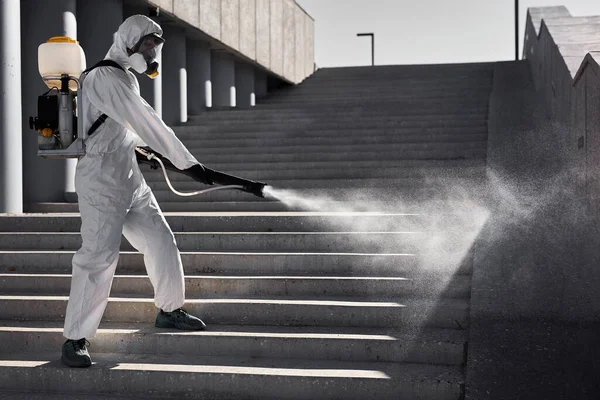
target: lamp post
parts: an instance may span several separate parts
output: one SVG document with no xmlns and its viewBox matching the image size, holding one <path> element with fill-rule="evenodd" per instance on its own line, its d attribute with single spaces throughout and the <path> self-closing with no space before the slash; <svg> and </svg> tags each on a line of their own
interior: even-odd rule
<svg viewBox="0 0 600 400">
<path fill-rule="evenodd" d="M 369 36 L 371 37 L 372 57 L 372 66 L 375 66 L 375 48 L 374 37 L 374 33 L 361 33 L 357 34 L 357 37 L 362 37 Z"/>
<path fill-rule="evenodd" d="M 518 61 L 520 57 L 519 56 L 519 0 L 515 0 L 515 60 Z"/>
</svg>

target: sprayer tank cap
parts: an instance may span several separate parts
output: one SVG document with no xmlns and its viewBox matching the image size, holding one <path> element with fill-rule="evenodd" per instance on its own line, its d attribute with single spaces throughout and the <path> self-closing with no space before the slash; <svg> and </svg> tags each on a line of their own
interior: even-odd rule
<svg viewBox="0 0 600 400">
<path fill-rule="evenodd" d="M 78 44 L 80 43 L 76 40 L 68 36 L 56 36 L 51 38 L 46 42 L 49 43 L 67 43 Z"/>
</svg>

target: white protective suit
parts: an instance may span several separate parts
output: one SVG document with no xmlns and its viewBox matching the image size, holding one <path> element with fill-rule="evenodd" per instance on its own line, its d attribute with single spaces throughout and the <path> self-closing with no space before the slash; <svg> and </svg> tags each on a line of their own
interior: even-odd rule
<svg viewBox="0 0 600 400">
<path fill-rule="evenodd" d="M 178 169 L 186 169 L 198 163 L 156 112 L 140 95 L 138 82 L 134 74 L 129 70 L 127 48 L 132 48 L 144 36 L 152 33 L 163 34 L 160 26 L 145 16 L 137 15 L 127 19 L 119 28 L 115 40 L 106 57 L 120 64 L 128 73 L 113 67 L 99 67 L 91 71 L 83 82 L 82 102 L 83 114 L 79 119 L 87 132 L 103 112 L 110 118 L 86 141 L 87 154 L 78 161 L 75 182 L 82 222 L 81 230 L 82 246 L 73 258 L 73 271 L 70 295 L 65 320 L 64 337 L 75 340 L 94 337 L 105 309 L 118 260 L 122 233 L 143 256 L 147 271 L 155 291 L 155 305 L 167 313 L 184 305 L 184 279 L 181 259 L 174 236 L 140 170 L 136 161 L 135 146 L 146 144 L 169 159 Z"/>
</svg>

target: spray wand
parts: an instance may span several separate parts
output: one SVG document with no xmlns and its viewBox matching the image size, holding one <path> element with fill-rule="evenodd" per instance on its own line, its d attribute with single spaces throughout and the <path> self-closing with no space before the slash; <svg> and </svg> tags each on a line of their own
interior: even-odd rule
<svg viewBox="0 0 600 400">
<path fill-rule="evenodd" d="M 165 157 L 148 147 L 136 147 L 136 156 L 139 164 L 148 164 L 153 169 L 161 168 L 166 181 L 170 189 L 177 195 L 186 197 L 209 193 L 217 190 L 236 189 L 253 194 L 259 197 L 264 197 L 264 193 L 265 183 L 248 180 L 211 169 L 199 164 L 185 170 L 181 170 L 176 167 Z M 174 189 L 167 174 L 167 170 L 186 175 L 199 182 L 211 185 L 216 184 L 220 186 L 199 191 L 186 193 L 180 192 Z"/>
</svg>

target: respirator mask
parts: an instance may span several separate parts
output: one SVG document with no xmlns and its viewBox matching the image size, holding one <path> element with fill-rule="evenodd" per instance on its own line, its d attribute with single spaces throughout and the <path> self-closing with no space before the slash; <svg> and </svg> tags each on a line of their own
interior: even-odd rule
<svg viewBox="0 0 600 400">
<path fill-rule="evenodd" d="M 142 37 L 134 47 L 128 50 L 129 55 L 128 62 L 131 68 L 139 74 L 145 74 L 152 79 L 156 78 L 159 74 L 158 69 L 159 63 L 156 61 L 165 41 L 160 35 L 154 33 Z"/>
</svg>

